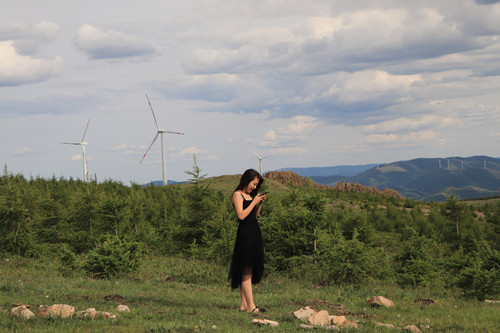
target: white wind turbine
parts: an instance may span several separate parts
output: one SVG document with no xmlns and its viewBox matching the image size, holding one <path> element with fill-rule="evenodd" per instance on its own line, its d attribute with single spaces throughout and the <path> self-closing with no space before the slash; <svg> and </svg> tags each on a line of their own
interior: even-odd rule
<svg viewBox="0 0 500 333">
<path fill-rule="evenodd" d="M 163 185 L 167 185 L 167 179 L 166 160 L 163 134 L 176 134 L 183 135 L 185 134 L 173 131 L 171 131 L 165 130 L 160 128 L 157 121 L 152 107 L 148 97 L 146 93 L 146 97 L 151 111 L 157 128 L 157 132 L 153 139 L 153 140 L 149 147 L 144 154 L 140 162 L 141 163 L 150 149 L 156 141 L 158 137 L 158 135 L 161 135 L 161 142 L 162 162 L 162 173 Z"/>
<path fill-rule="evenodd" d="M 83 135 L 81 141 L 78 143 L 76 143 L 64 142 L 60 144 L 77 145 L 81 146 L 83 154 L 83 169 L 84 181 L 87 182 L 88 182 L 87 162 L 86 157 L 86 148 L 87 142 L 84 141 L 85 136 L 89 125 L 90 119 L 91 118 L 89 118 Z"/>
<path fill-rule="evenodd" d="M 272 156 L 266 156 L 262 157 L 256 152 L 252 149 L 250 148 L 252 151 L 257 157 L 259 161 L 259 171 L 262 176 L 262 160 L 266 158 L 270 157 Z"/>
</svg>

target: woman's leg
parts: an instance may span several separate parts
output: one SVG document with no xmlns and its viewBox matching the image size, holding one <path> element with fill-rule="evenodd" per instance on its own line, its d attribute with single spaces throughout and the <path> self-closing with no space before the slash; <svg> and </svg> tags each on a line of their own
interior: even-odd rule
<svg viewBox="0 0 500 333">
<path fill-rule="evenodd" d="M 241 301 L 241 305 L 240 309 L 246 309 L 246 311 L 251 311 L 255 309 L 255 305 L 253 300 L 252 283 L 252 271 L 251 267 L 244 267 L 243 270 L 242 279 L 240 287 Z"/>
</svg>

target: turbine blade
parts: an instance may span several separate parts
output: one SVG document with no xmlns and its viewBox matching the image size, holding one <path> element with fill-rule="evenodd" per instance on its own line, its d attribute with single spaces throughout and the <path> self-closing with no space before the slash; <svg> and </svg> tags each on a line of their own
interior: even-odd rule
<svg viewBox="0 0 500 333">
<path fill-rule="evenodd" d="M 169 134 L 173 134 L 184 135 L 184 133 L 183 133 L 172 131 L 164 130 L 166 131 L 161 131 L 161 132 Z"/>
<path fill-rule="evenodd" d="M 147 94 L 146 93 L 146 97 L 151 111 L 157 128 L 159 131 L 159 126 L 156 118 L 151 104 Z"/>
<path fill-rule="evenodd" d="M 90 120 L 90 117 L 89 117 L 84 133 L 82 137 L 81 142 L 83 142 L 88 128 Z"/>
<path fill-rule="evenodd" d="M 61 144 L 76 145 L 81 145 L 81 143 L 75 143 L 65 142 L 61 142 Z"/>
<path fill-rule="evenodd" d="M 146 155 L 149 151 L 153 145 L 156 141 L 160 132 L 157 132 L 152 142 L 144 154 L 142 158 L 139 163 L 140 164 L 141 164 L 143 160 L 146 156 Z"/>
<path fill-rule="evenodd" d="M 262 159 L 262 156 L 261 158 L 257 152 L 255 152 L 251 147 L 250 150 L 259 158 L 257 159 Z"/>
</svg>

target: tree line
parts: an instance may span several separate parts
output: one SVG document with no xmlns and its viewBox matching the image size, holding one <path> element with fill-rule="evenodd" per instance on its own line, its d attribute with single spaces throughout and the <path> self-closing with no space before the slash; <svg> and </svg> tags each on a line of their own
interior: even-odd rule
<svg viewBox="0 0 500 333">
<path fill-rule="evenodd" d="M 316 188 L 310 182 L 306 187 L 290 187 L 289 191 L 270 195 L 259 218 L 264 240 L 267 272 L 309 280 L 318 285 L 346 285 L 382 281 L 406 286 L 440 288 L 460 288 L 464 295 L 479 298 L 492 297 L 500 294 L 500 202 L 480 207 L 485 217 L 478 217 L 472 207 L 451 196 L 445 203 L 425 202 Z M 35 257 L 56 253 L 65 268 L 81 267 L 91 274 L 110 277 L 120 272 L 139 269 L 141 255 L 146 253 L 182 256 L 214 261 L 228 266 L 231 257 L 237 225 L 230 194 L 214 189 L 198 167 L 195 158 L 189 186 L 142 186 L 134 183 L 129 186 L 113 180 L 84 182 L 70 178 L 26 178 L 22 175 L 9 173 L 6 166 L 0 180 L 0 252 Z"/>
</svg>

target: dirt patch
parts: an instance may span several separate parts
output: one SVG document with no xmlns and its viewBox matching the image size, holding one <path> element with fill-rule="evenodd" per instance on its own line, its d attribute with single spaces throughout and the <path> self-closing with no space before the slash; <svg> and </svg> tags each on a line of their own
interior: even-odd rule
<svg viewBox="0 0 500 333">
<path fill-rule="evenodd" d="M 116 294 L 112 295 L 108 295 L 104 296 L 104 300 L 107 301 L 113 301 L 126 302 L 127 300 L 126 298 L 120 295 Z"/>
</svg>

